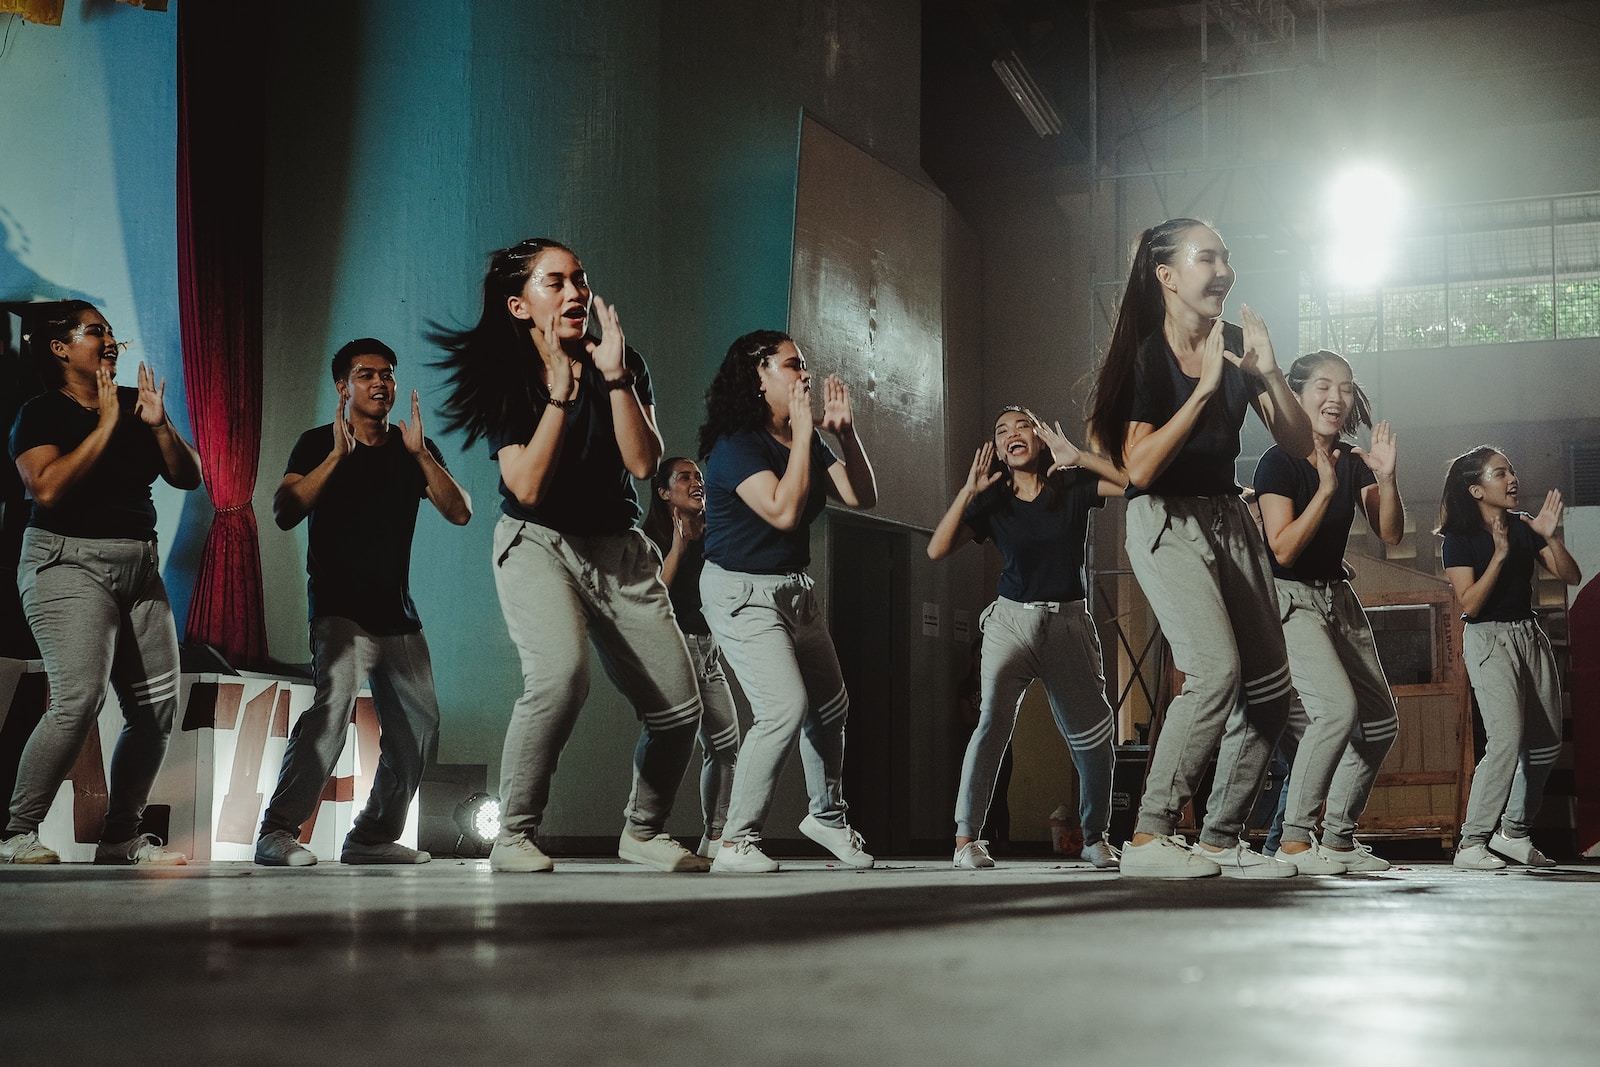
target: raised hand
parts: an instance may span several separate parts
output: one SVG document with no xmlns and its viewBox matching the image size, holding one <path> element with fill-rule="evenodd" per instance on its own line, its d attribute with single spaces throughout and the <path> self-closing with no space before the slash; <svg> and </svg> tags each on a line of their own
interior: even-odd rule
<svg viewBox="0 0 1600 1067">
<path fill-rule="evenodd" d="M 594 296 L 592 305 L 594 314 L 601 326 L 601 339 L 597 342 L 591 339 L 586 342 L 587 349 L 597 370 L 608 379 L 620 378 L 624 371 L 625 340 L 618 318 L 615 307 L 608 304 L 598 296 Z"/>
<path fill-rule="evenodd" d="M 338 385 L 339 401 L 336 407 L 333 425 L 333 446 L 332 455 L 341 459 L 353 451 L 356 441 L 347 413 L 350 400 L 346 385 L 341 381 Z"/>
<path fill-rule="evenodd" d="M 1497 514 L 1490 527 L 1494 550 L 1492 559 L 1503 560 L 1509 555 L 1509 540 L 1506 521 L 1503 514 Z"/>
<path fill-rule="evenodd" d="M 108 428 L 114 426 L 120 416 L 120 401 L 113 371 L 103 366 L 96 371 L 97 404 L 100 420 L 100 425 Z"/>
<path fill-rule="evenodd" d="M 703 513 L 673 510 L 674 541 L 678 546 L 703 540 L 705 528 L 705 518 Z"/>
<path fill-rule="evenodd" d="M 847 432 L 853 427 L 853 414 L 847 386 L 835 374 L 831 374 L 824 380 L 824 406 L 821 427 L 826 430 L 837 435 Z"/>
<path fill-rule="evenodd" d="M 1382 421 L 1373 428 L 1371 445 L 1368 449 L 1356 448 L 1352 449 L 1380 479 L 1388 479 L 1394 476 L 1396 468 L 1396 437 L 1391 431 L 1388 421 Z"/>
<path fill-rule="evenodd" d="M 1247 305 L 1241 305 L 1240 311 L 1244 353 L 1238 357 L 1228 353 L 1229 360 L 1246 372 L 1256 377 L 1264 378 L 1278 368 L 1265 321 Z"/>
<path fill-rule="evenodd" d="M 418 393 L 414 388 L 411 395 L 411 418 L 409 423 L 405 420 L 398 420 L 397 425 L 401 432 L 405 447 L 414 455 L 419 455 L 426 449 Z"/>
<path fill-rule="evenodd" d="M 990 487 L 1002 478 L 1004 472 L 994 469 L 995 446 L 989 441 L 979 448 L 976 452 L 962 491 L 974 497 Z"/>
<path fill-rule="evenodd" d="M 549 394 L 552 399 L 563 402 L 573 400 L 577 395 L 577 373 L 573 361 L 558 347 L 547 363 L 549 370 Z"/>
<path fill-rule="evenodd" d="M 810 390 L 807 382 L 798 378 L 791 383 L 789 394 L 789 422 L 793 437 L 797 440 L 812 433 L 814 425 L 814 419 L 811 403 Z"/>
<path fill-rule="evenodd" d="M 1226 352 L 1224 342 L 1224 322 L 1219 318 L 1213 325 L 1210 333 L 1201 347 L 1201 368 L 1196 391 L 1208 396 L 1214 394 L 1220 383 L 1225 360 L 1234 360 L 1233 354 Z"/>
<path fill-rule="evenodd" d="M 1318 493 L 1331 496 L 1337 488 L 1337 471 L 1336 464 L 1341 452 L 1337 449 L 1331 450 L 1318 438 L 1313 455 L 1313 463 L 1319 478 Z"/>
<path fill-rule="evenodd" d="M 1520 515 L 1532 530 L 1547 540 L 1554 538 L 1556 531 L 1560 525 L 1564 511 L 1564 505 L 1560 492 L 1553 489 L 1547 493 L 1539 512 L 1535 516 Z"/>
<path fill-rule="evenodd" d="M 1053 461 L 1052 469 L 1074 467 L 1078 465 L 1081 457 L 1080 449 L 1068 440 L 1058 420 L 1053 428 L 1043 423 L 1036 424 L 1035 429 L 1036 434 L 1050 450 Z"/>
<path fill-rule="evenodd" d="M 135 411 L 143 422 L 153 428 L 165 423 L 167 419 L 164 407 L 164 396 L 165 382 L 164 377 L 158 384 L 152 371 L 141 361 L 138 366 L 138 398 Z M 107 369 L 101 368 L 97 376 L 97 384 L 103 413 L 107 391 L 107 379 L 110 383 L 109 387 L 113 409 L 116 405 L 116 388 L 114 380 Z"/>
</svg>

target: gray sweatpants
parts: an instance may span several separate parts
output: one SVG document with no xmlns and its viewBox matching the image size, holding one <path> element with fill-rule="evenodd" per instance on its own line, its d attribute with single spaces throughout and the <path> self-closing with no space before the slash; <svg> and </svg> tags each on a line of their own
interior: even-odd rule
<svg viewBox="0 0 1600 1067">
<path fill-rule="evenodd" d="M 684 633 L 695 671 L 703 710 L 699 731 L 702 760 L 700 787 L 706 838 L 717 838 L 721 836 L 728 812 L 740 744 L 740 739 L 736 708 L 724 670 L 722 653 L 713 635 Z"/>
<path fill-rule="evenodd" d="M 180 678 L 178 640 L 153 541 L 69 537 L 30 527 L 25 531 L 17 574 L 22 605 L 41 653 L 50 686 L 49 707 L 23 748 L 6 836 L 38 830 L 103 706 L 109 682 L 117 692 L 125 722 L 112 756 L 102 841 L 123 842 L 138 834 L 143 811 L 165 755 L 177 707 Z"/>
<path fill-rule="evenodd" d="M 659 574 L 659 558 L 646 536 L 636 529 L 613 535 L 568 536 L 538 524 L 502 516 L 495 527 L 492 558 L 497 591 L 507 628 L 521 660 L 524 691 L 513 707 L 501 761 L 502 834 L 536 833 L 546 807 L 555 767 L 589 693 L 588 647 L 591 642 L 605 673 L 632 705 L 643 726 L 634 753 L 633 786 L 624 812 L 628 831 L 645 840 L 662 832 L 692 753 L 701 710 L 693 666 Z"/>
<path fill-rule="evenodd" d="M 407 815 L 427 762 L 437 746 L 439 715 L 428 646 L 422 632 L 376 636 L 346 617 L 320 616 L 310 622 L 315 692 L 312 706 L 296 721 L 284 754 L 277 785 L 263 819 L 261 834 L 284 830 L 298 837 L 303 823 L 311 816 L 346 742 L 349 724 L 361 686 L 370 679 L 374 710 L 379 723 L 379 759 L 365 807 L 355 819 L 349 837 L 355 843 L 373 845 L 396 841 L 404 830 Z"/>
<path fill-rule="evenodd" d="M 1159 497 L 1146 495 L 1129 501 L 1126 517 L 1126 544 L 1131 566 L 1171 648 L 1174 664 L 1185 676 L 1182 690 L 1169 705 L 1149 767 L 1135 832 L 1170 835 L 1212 753 L 1217 752 L 1217 769 L 1200 839 L 1211 847 L 1230 848 L 1238 842 L 1287 717 L 1292 686 L 1269 562 L 1258 528 L 1239 497 Z"/>
<path fill-rule="evenodd" d="M 1498 823 L 1506 836 L 1526 837 L 1542 803 L 1544 787 L 1561 748 L 1561 699 L 1556 664 L 1547 638 L 1534 618 L 1512 622 L 1474 622 L 1464 626 L 1463 650 L 1469 677 L 1486 732 L 1486 752 L 1474 771 L 1461 837 L 1461 845 L 1487 844 Z"/>
<path fill-rule="evenodd" d="M 1370 624 L 1348 581 L 1317 585 L 1277 579 L 1276 592 L 1293 683 L 1300 696 L 1307 720 L 1299 737 L 1288 782 L 1282 840 L 1310 843 L 1317 810 L 1326 802 L 1322 843 L 1340 849 L 1353 849 L 1356 820 L 1365 807 L 1381 765 L 1398 734 L 1399 724 L 1395 704 L 1376 652 Z"/>
<path fill-rule="evenodd" d="M 1066 741 L 1079 777 L 1079 812 L 1085 845 L 1103 839 L 1109 820 L 1114 759 L 1112 711 L 1106 699 L 1099 641 L 1084 601 L 1020 603 L 999 597 L 979 618 L 983 636 L 980 661 L 981 703 L 980 719 L 967 746 L 955 810 L 956 836 L 979 839 L 991 804 L 998 771 L 1011 738 L 1026 688 L 1036 679 L 1042 682 L 1058 729 Z"/>
<path fill-rule="evenodd" d="M 834 647 L 807 574 L 767 575 L 727 571 L 708 561 L 701 574 L 702 612 L 751 705 L 753 721 L 741 747 L 723 839 L 725 844 L 760 838 L 779 778 L 798 734 L 811 815 L 828 827 L 848 826 L 841 784 L 848 700 Z"/>
</svg>

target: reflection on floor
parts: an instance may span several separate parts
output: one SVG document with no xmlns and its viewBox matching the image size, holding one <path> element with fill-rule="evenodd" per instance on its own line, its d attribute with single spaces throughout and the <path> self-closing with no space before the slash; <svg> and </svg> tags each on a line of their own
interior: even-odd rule
<svg viewBox="0 0 1600 1067">
<path fill-rule="evenodd" d="M 227 862 L 173 870 L 0 867 L 0 1064 L 869 1064 L 1450 1064 L 1593 1063 L 1600 978 L 1600 866 L 1469 874 L 1438 863 L 1401 865 L 1386 874 L 1275 881 L 1133 882 L 1080 865 L 1011 860 L 988 872 L 950 871 L 947 860 L 893 861 L 861 873 L 804 860 L 770 876 L 665 875 L 613 861 L 567 860 L 549 875 L 490 875 L 484 862 L 440 859 L 422 867 L 269 869 Z"/>
</svg>

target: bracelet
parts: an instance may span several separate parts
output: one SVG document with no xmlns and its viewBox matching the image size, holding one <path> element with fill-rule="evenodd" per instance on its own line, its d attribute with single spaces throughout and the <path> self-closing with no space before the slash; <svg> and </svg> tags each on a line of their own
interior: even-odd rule
<svg viewBox="0 0 1600 1067">
<path fill-rule="evenodd" d="M 611 391 L 632 387 L 636 381 L 634 371 L 630 368 L 625 370 L 623 376 L 617 379 L 607 379 L 602 377 L 602 381 L 606 390 Z"/>
<path fill-rule="evenodd" d="M 577 406 L 579 400 L 576 396 L 571 399 L 563 401 L 551 396 L 548 401 L 549 405 L 554 406 L 563 410 L 569 410 Z"/>
</svg>

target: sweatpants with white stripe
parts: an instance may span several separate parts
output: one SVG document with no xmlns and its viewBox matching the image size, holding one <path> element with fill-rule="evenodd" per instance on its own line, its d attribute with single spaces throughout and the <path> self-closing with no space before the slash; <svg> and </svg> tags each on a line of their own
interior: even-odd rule
<svg viewBox="0 0 1600 1067">
<path fill-rule="evenodd" d="M 106 815 L 100 840 L 124 842 L 139 834 L 142 814 L 165 755 L 178 704 L 179 676 L 178 640 L 153 541 L 69 537 L 30 527 L 25 531 L 17 575 L 23 608 L 41 653 L 50 686 L 49 707 L 26 744 L 20 760 L 6 836 L 38 830 L 98 716 L 110 684 L 117 694 L 125 721 L 111 757 Z"/>
<path fill-rule="evenodd" d="M 967 746 L 955 810 L 956 836 L 980 839 L 993 795 L 996 777 L 1014 729 L 1025 690 L 1037 678 L 1043 685 L 1055 722 L 1068 747 L 1079 778 L 1079 815 L 1085 845 L 1103 839 L 1109 822 L 1114 758 L 1112 712 L 1105 695 L 1100 643 L 1084 601 L 1024 604 L 1001 597 L 984 612 L 979 623 L 983 635 L 980 664 L 981 704 L 979 721 Z"/>
<path fill-rule="evenodd" d="M 1244 503 L 1237 496 L 1161 497 L 1145 495 L 1129 501 L 1126 516 L 1126 544 L 1130 564 L 1170 646 L 1175 667 L 1184 674 L 1184 686 L 1168 707 L 1151 759 L 1135 832 L 1170 835 L 1214 751 L 1218 765 L 1200 839 L 1212 847 L 1229 848 L 1237 844 L 1287 719 L 1292 688 L 1270 566 L 1259 530 Z"/>
<path fill-rule="evenodd" d="M 769 575 L 726 570 L 707 560 L 701 575 L 702 611 L 751 707 L 753 721 L 741 745 L 723 837 L 724 844 L 760 839 L 779 779 L 798 735 L 811 815 L 826 827 L 843 828 L 848 825 L 842 787 L 842 774 L 848 701 L 836 652 L 814 593 L 812 579 L 805 573 Z"/>
<path fill-rule="evenodd" d="M 1282 840 L 1310 843 L 1317 810 L 1326 802 L 1321 843 L 1338 849 L 1353 849 L 1356 820 L 1365 807 L 1381 765 L 1397 737 L 1399 726 L 1395 703 L 1377 655 L 1371 627 L 1355 593 L 1347 580 L 1320 586 L 1278 578 L 1276 588 L 1292 679 L 1306 713 L 1304 725 L 1291 723 L 1282 744 L 1294 748 L 1292 768 L 1286 786 Z M 1297 746 L 1287 735 L 1291 731 L 1300 733 Z"/>
<path fill-rule="evenodd" d="M 1545 784 L 1561 750 L 1561 699 L 1556 665 L 1547 637 L 1533 618 L 1511 622 L 1470 622 L 1464 627 L 1463 650 L 1469 677 L 1486 732 L 1486 752 L 1474 771 L 1461 837 L 1461 845 L 1487 844 L 1498 823 L 1503 833 L 1511 837 L 1527 837 L 1541 804 Z"/>
<path fill-rule="evenodd" d="M 536 833 L 544 815 L 556 766 L 590 692 L 589 643 L 610 680 L 630 703 L 643 725 L 634 753 L 633 785 L 624 813 L 628 832 L 644 840 L 662 833 L 691 756 L 702 709 L 693 666 L 659 571 L 659 555 L 637 528 L 617 534 L 587 536 L 565 535 L 542 525 L 501 516 L 494 530 L 493 565 L 496 587 L 509 635 L 521 659 L 524 691 L 512 708 L 501 763 L 502 834 Z"/>
<path fill-rule="evenodd" d="M 739 727 L 735 703 L 723 666 L 724 658 L 715 638 L 711 635 L 685 632 L 684 636 L 695 668 L 703 710 L 699 733 L 702 756 L 700 786 L 705 837 L 720 838 L 726 820 L 740 744 Z"/>
</svg>

